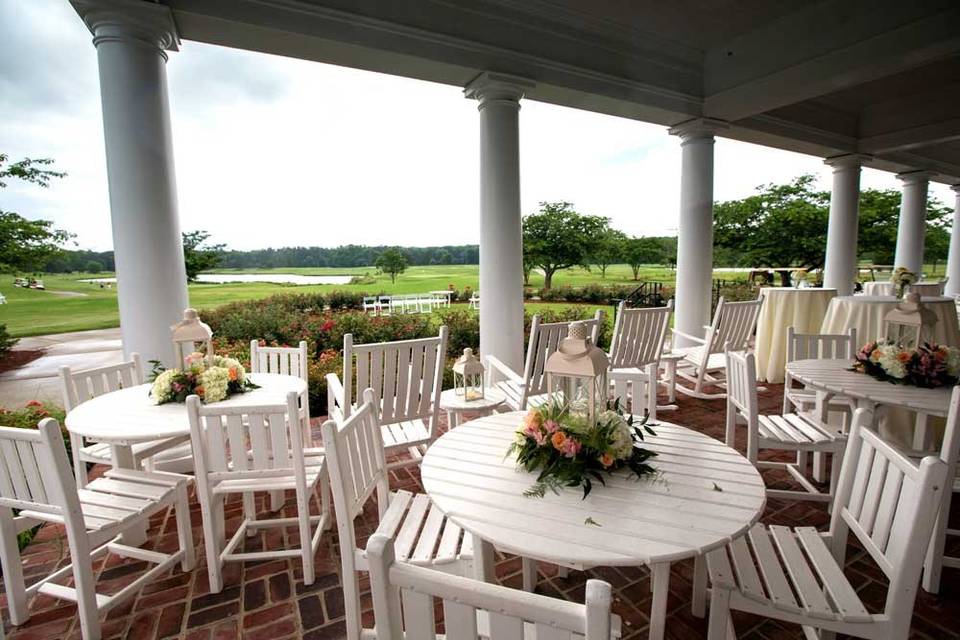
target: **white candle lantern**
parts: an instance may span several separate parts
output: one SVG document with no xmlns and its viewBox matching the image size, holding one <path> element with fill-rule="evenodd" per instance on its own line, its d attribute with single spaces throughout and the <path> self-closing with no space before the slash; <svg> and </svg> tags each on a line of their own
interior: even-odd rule
<svg viewBox="0 0 960 640">
<path fill-rule="evenodd" d="M 462 396 L 467 402 L 484 399 L 484 367 L 471 348 L 465 348 L 463 354 L 453 365 L 454 390 L 456 395 Z"/>
<path fill-rule="evenodd" d="M 186 356 L 198 350 L 196 345 L 201 344 L 201 349 L 205 351 L 205 355 L 209 365 L 213 364 L 214 353 L 212 343 L 212 331 L 208 324 L 202 322 L 196 309 L 189 308 L 184 311 L 184 319 L 171 327 L 173 344 L 177 367 L 181 368 L 185 367 L 185 360 Z M 187 349 L 185 354 L 184 350 L 185 345 Z"/>
<path fill-rule="evenodd" d="M 935 325 L 938 321 L 936 314 L 922 304 L 920 295 L 916 293 L 909 293 L 903 302 L 884 316 L 886 338 L 905 348 L 916 348 L 924 343 L 932 340 Z"/>
<path fill-rule="evenodd" d="M 609 360 L 605 352 L 593 344 L 587 332 L 587 325 L 578 321 L 570 324 L 567 336 L 561 342 L 557 351 L 550 355 L 543 368 L 547 376 L 547 389 L 556 398 L 562 398 L 572 411 L 585 411 L 588 424 L 595 424 L 598 413 L 606 409 L 608 396 L 607 375 Z"/>
</svg>

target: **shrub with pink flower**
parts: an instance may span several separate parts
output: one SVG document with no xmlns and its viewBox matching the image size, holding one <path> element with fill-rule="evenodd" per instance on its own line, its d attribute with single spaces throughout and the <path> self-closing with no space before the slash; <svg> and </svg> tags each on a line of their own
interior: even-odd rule
<svg viewBox="0 0 960 640">
<path fill-rule="evenodd" d="M 558 494 L 563 487 L 582 487 L 584 499 L 589 494 L 595 481 L 605 484 L 604 475 L 626 468 L 637 477 L 643 477 L 656 472 L 647 461 L 657 454 L 640 446 L 645 434 L 655 435 L 645 418 L 635 423 L 633 415 L 624 415 L 617 402 L 597 416 L 594 424 L 590 424 L 586 416 L 564 404 L 549 403 L 529 411 L 523 418 L 507 455 L 516 454 L 518 466 L 529 472 L 538 472 L 536 483 L 523 493 L 529 497 L 544 497 L 548 488 Z"/>
</svg>

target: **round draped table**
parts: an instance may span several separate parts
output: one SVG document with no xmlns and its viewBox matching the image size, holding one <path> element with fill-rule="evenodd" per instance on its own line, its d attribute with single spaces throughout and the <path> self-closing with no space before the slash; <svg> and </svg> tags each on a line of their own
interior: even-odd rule
<svg viewBox="0 0 960 640">
<path fill-rule="evenodd" d="M 869 296 L 893 296 L 895 292 L 893 283 L 888 281 L 872 281 L 863 283 L 863 294 Z"/>
<path fill-rule="evenodd" d="M 659 454 L 651 460 L 660 475 L 639 481 L 622 471 L 606 479 L 606 487 L 596 482 L 590 495 L 584 500 L 580 489 L 568 489 L 539 498 L 523 497 L 523 492 L 535 482 L 535 475 L 517 469 L 515 459 L 504 457 L 525 412 L 512 412 L 475 419 L 443 434 L 428 450 L 420 467 L 423 485 L 436 507 L 475 538 L 475 565 L 479 578 L 493 581 L 493 547 L 528 558 L 579 569 L 600 566 L 627 566 L 650 565 L 652 585 L 651 638 L 663 637 L 670 562 L 700 555 L 742 536 L 761 516 L 766 500 L 765 486 L 757 470 L 742 455 L 717 440 L 678 425 L 661 422 L 652 427 L 659 435 L 648 437 L 646 446 Z"/>
<path fill-rule="evenodd" d="M 857 340 L 861 345 L 884 335 L 884 318 L 887 313 L 895 308 L 901 301 L 893 296 L 866 296 L 862 295 L 837 297 L 831 301 L 819 331 L 825 334 L 844 334 L 852 327 L 857 329 Z M 960 348 L 960 326 L 955 302 L 951 297 L 922 297 L 922 303 L 937 315 L 938 320 L 934 328 L 933 341 L 937 343 Z"/>
<path fill-rule="evenodd" d="M 758 379 L 772 383 L 783 383 L 787 351 L 786 336 L 787 328 L 793 326 L 798 333 L 818 333 L 831 300 L 837 296 L 837 290 L 830 288 L 796 288 L 766 287 L 760 289 L 760 297 L 764 299 L 758 320 L 755 347 Z"/>
<path fill-rule="evenodd" d="M 873 282 L 866 282 L 863 286 L 863 294 L 873 296 L 895 296 L 895 290 L 892 282 L 884 281 L 877 281 Z M 918 293 L 922 296 L 941 296 L 943 291 L 943 287 L 942 283 L 936 282 L 921 282 L 907 287 L 907 292 L 914 292 Z"/>
</svg>

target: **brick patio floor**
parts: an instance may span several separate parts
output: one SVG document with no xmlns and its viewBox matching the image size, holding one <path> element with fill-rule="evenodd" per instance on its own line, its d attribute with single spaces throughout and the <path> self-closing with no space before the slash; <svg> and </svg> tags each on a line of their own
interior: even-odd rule
<svg viewBox="0 0 960 640">
<path fill-rule="evenodd" d="M 324 537 L 317 555 L 317 580 L 307 588 L 302 583 L 299 562 L 286 560 L 227 564 L 224 590 L 210 595 L 203 559 L 199 505 L 192 503 L 193 536 L 201 557 L 197 569 L 187 575 L 174 568 L 170 575 L 145 587 L 137 596 L 105 616 L 103 638 L 183 638 L 193 640 L 278 640 L 303 637 L 312 640 L 344 637 L 343 604 L 339 575 L 339 550 L 333 530 Z M 615 589 L 614 611 L 623 617 L 623 638 L 646 637 L 650 596 L 647 568 L 599 568 L 558 578 L 553 566 L 541 565 L 537 592 L 582 603 L 586 579 L 594 577 L 609 581 Z M 915 610 L 912 638 L 930 639 L 960 638 L 960 572 L 945 568 L 940 595 L 934 597 L 920 590 Z M 15 630 L 10 627 L 5 598 L 0 601 L 6 632 L 14 639 L 80 638 L 75 605 L 40 595 L 31 603 L 31 621 Z M 668 602 L 667 638 L 704 638 L 707 624 L 690 613 L 692 561 L 673 565 Z M 51 572 L 66 559 L 66 546 L 59 527 L 45 526 L 23 554 L 28 582 Z M 847 572 L 869 609 L 881 611 L 887 588 L 882 574 L 863 551 L 854 547 L 848 554 Z M 724 402 L 694 400 L 680 396 L 680 410 L 659 416 L 722 439 Z M 828 516 L 823 508 L 814 504 L 770 500 L 762 521 L 775 524 L 828 526 Z M 111 556 L 98 564 L 98 588 L 105 593 L 115 592 L 139 576 L 145 565 Z M 802 638 L 800 628 L 746 615 L 734 615 L 739 638 L 759 639 Z M 177 547 L 173 515 L 160 513 L 151 523 L 150 543 L 154 548 L 169 549 Z M 497 574 L 501 583 L 519 588 L 521 581 L 519 558 L 498 555 Z M 267 544 L 296 540 L 295 532 L 263 533 L 247 541 L 247 550 L 255 550 Z M 399 471 L 392 479 L 392 488 L 420 489 L 417 469 Z M 779 411 L 781 386 L 771 385 L 761 396 L 762 411 Z M 358 524 L 363 545 L 376 517 L 372 506 Z M 791 484 L 784 473 L 764 471 L 768 483 Z M 240 520 L 240 503 L 231 503 L 227 531 Z M 365 626 L 372 627 L 369 596 L 364 594 Z M 960 541 L 951 541 L 948 551 L 960 556 Z M 957 520 L 960 509 L 955 507 L 952 520 Z"/>
</svg>

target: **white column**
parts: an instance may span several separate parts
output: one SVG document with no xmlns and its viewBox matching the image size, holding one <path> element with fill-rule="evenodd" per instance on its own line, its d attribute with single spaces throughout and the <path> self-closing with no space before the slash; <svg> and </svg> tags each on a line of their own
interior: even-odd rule
<svg viewBox="0 0 960 640">
<path fill-rule="evenodd" d="M 850 154 L 826 159 L 824 163 L 833 168 L 833 179 L 830 206 L 824 274 L 824 288 L 837 288 L 839 296 L 850 295 L 854 292 L 854 284 L 856 276 L 858 241 L 859 192 L 861 165 L 869 156 Z"/>
<path fill-rule="evenodd" d="M 482 356 L 493 355 L 516 371 L 523 371 L 523 282 L 519 160 L 519 102 L 525 90 L 534 86 L 528 81 L 498 74 L 483 73 L 465 87 L 465 97 L 479 100 L 480 126 L 480 348 Z"/>
<path fill-rule="evenodd" d="M 925 171 L 915 171 L 896 175 L 902 183 L 902 195 L 894 267 L 905 267 L 919 276 L 922 275 L 926 220 L 928 181 L 931 174 Z"/>
<path fill-rule="evenodd" d="M 680 137 L 682 150 L 681 185 L 675 299 L 675 326 L 680 332 L 699 337 L 704 335 L 703 326 L 710 322 L 713 260 L 713 203 L 714 135 L 728 126 L 725 122 L 708 119 L 695 119 L 670 128 L 669 133 Z M 692 346 L 693 342 L 677 336 L 673 343 L 675 347 Z"/>
<path fill-rule="evenodd" d="M 73 5 L 93 33 L 98 58 L 113 237 L 117 273 L 120 320 L 125 354 L 138 351 L 145 361 L 157 358 L 169 366 L 174 362 L 169 327 L 180 319 L 188 299 L 177 205 L 166 72 L 167 50 L 177 50 L 178 37 L 171 10 L 164 5 L 120 0 L 73 0 Z"/>
<path fill-rule="evenodd" d="M 960 183 L 951 187 L 955 194 L 955 207 L 952 226 L 947 265 L 946 275 L 948 279 L 945 288 L 945 295 L 960 295 Z"/>
</svg>

